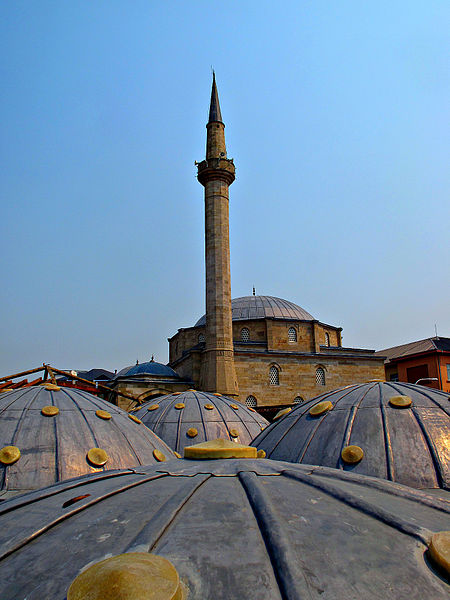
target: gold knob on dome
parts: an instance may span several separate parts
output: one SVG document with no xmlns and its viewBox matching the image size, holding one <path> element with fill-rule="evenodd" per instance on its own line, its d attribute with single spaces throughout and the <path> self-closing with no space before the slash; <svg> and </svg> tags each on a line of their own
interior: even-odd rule
<svg viewBox="0 0 450 600">
<path fill-rule="evenodd" d="M 183 458 L 182 457 L 178 452 L 174 451 L 174 455 L 179 459 Z"/>
<path fill-rule="evenodd" d="M 129 414 L 128 413 L 128 417 L 132 420 L 138 424 L 142 424 L 142 421 L 140 419 L 133 415 Z"/>
<path fill-rule="evenodd" d="M 220 393 L 213 393 L 214 396 L 220 397 L 223 395 Z"/>
<path fill-rule="evenodd" d="M 257 456 L 257 450 L 255 447 L 245 446 L 229 440 L 221 439 L 217 439 L 190 446 L 186 446 L 184 449 L 184 458 L 199 459 L 256 458 Z"/>
<path fill-rule="evenodd" d="M 252 412 L 256 412 L 256 410 L 252 407 L 247 407 L 248 410 Z"/>
<path fill-rule="evenodd" d="M 45 389 L 51 391 L 60 391 L 61 388 L 58 385 L 50 383 L 45 383 L 43 384 Z"/>
<path fill-rule="evenodd" d="M 394 396 L 389 399 L 389 404 L 394 407 L 397 408 L 407 408 L 411 406 L 412 405 L 412 401 L 411 397 L 404 395 L 400 395 L 398 396 Z"/>
<path fill-rule="evenodd" d="M 183 392 L 175 392 L 171 395 L 173 396 L 177 396 L 181 394 Z"/>
<path fill-rule="evenodd" d="M 196 428 L 189 428 L 187 431 L 187 436 L 192 438 L 197 436 L 198 434 L 198 432 Z"/>
<path fill-rule="evenodd" d="M 44 406 L 41 410 L 41 414 L 45 416 L 54 416 L 58 414 L 59 412 L 59 408 L 55 406 L 50 405 L 48 406 Z"/>
<path fill-rule="evenodd" d="M 190 389 L 186 391 L 190 392 L 196 392 L 196 390 L 194 389 Z"/>
<path fill-rule="evenodd" d="M 287 414 L 292 411 L 292 408 L 290 407 L 283 409 L 278 412 L 273 419 L 274 420 L 276 420 Z"/>
<path fill-rule="evenodd" d="M 159 408 L 159 404 L 154 404 L 150 405 L 147 409 L 149 411 L 153 411 L 158 409 Z"/>
<path fill-rule="evenodd" d="M 239 406 L 235 404 L 230 404 L 231 408 L 235 410 L 239 410 Z"/>
<path fill-rule="evenodd" d="M 364 454 L 363 450 L 359 446 L 353 445 L 349 445 L 343 449 L 341 453 L 341 457 L 344 462 L 349 464 L 353 464 L 357 463 L 362 460 Z"/>
<path fill-rule="evenodd" d="M 108 461 L 109 457 L 105 450 L 98 448 L 91 448 L 87 454 L 87 460 L 94 466 L 99 467 L 104 465 Z"/>
<path fill-rule="evenodd" d="M 185 600 L 187 596 L 176 569 L 171 562 L 160 556 L 144 552 L 132 552 L 111 557 L 96 563 L 80 573 L 72 582 L 67 593 L 67 600 L 104 600 L 108 598 L 142 600 Z"/>
<path fill-rule="evenodd" d="M 99 409 L 95 412 L 96 416 L 104 420 L 108 420 L 112 418 L 110 413 L 108 411 Z"/>
<path fill-rule="evenodd" d="M 214 409 L 214 405 L 213 405 L 209 403 L 204 405 L 204 408 L 208 410 L 212 410 Z"/>
<path fill-rule="evenodd" d="M 155 448 L 153 451 L 153 455 L 155 459 L 159 462 L 163 462 L 166 461 L 166 456 L 159 450 Z"/>
<path fill-rule="evenodd" d="M 20 458 L 21 454 L 19 448 L 15 446 L 4 446 L 0 451 L 0 463 L 6 465 L 10 465 L 15 463 Z"/>
<path fill-rule="evenodd" d="M 257 451 L 257 458 L 264 458 L 266 457 L 266 453 L 263 449 Z"/>
<path fill-rule="evenodd" d="M 321 415 L 325 413 L 333 408 L 333 404 L 329 401 L 322 401 L 315 405 L 309 410 L 309 414 L 312 416 L 317 416 Z"/>
<path fill-rule="evenodd" d="M 178 410 L 184 409 L 185 405 L 184 403 L 178 403 L 176 404 L 175 404 L 174 408 Z"/>
<path fill-rule="evenodd" d="M 444 532 L 439 532 L 432 535 L 429 545 L 429 551 L 432 558 L 449 576 L 450 574 L 450 531 L 442 531 Z"/>
</svg>

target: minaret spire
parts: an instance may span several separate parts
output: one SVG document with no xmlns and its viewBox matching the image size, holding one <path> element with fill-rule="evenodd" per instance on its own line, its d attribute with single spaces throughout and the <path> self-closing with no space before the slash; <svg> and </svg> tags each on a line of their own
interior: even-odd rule
<svg viewBox="0 0 450 600">
<path fill-rule="evenodd" d="M 222 117 L 221 113 L 219 100 L 215 78 L 215 73 L 213 70 L 213 80 L 212 85 L 210 106 L 209 117 L 208 123 L 217 122 L 222 122 Z"/>
<path fill-rule="evenodd" d="M 235 178 L 235 167 L 232 159 L 227 159 L 224 130 L 225 126 L 222 120 L 214 71 L 213 77 L 210 108 L 207 129 L 206 159 L 198 164 L 198 179 L 205 189 L 205 251 L 206 273 L 206 308 L 205 353 L 202 365 L 201 380 L 201 387 L 204 391 L 219 392 L 227 395 L 238 396 L 238 388 L 234 362 L 232 326 L 229 230 L 229 187 Z"/>
</svg>

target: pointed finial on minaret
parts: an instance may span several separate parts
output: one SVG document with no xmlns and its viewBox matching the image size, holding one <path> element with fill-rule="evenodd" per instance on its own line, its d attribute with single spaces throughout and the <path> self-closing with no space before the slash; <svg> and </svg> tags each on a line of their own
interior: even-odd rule
<svg viewBox="0 0 450 600">
<path fill-rule="evenodd" d="M 154 356 L 152 353 L 151 362 L 154 362 Z"/>
<path fill-rule="evenodd" d="M 257 295 L 255 293 L 255 286 L 253 286 L 253 296 Z"/>
<path fill-rule="evenodd" d="M 221 113 L 217 88 L 215 78 L 215 73 L 213 69 L 213 78 L 211 96 L 209 116 L 208 123 L 215 122 L 222 122 L 222 118 Z"/>
</svg>

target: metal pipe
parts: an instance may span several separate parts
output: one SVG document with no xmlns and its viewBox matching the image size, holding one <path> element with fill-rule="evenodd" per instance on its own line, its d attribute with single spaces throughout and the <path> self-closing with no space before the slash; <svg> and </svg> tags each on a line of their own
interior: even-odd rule
<svg viewBox="0 0 450 600">
<path fill-rule="evenodd" d="M 4 377 L 0 377 L 0 381 L 4 381 L 15 378 L 30 374 L 44 370 L 46 368 L 45 365 L 41 366 L 41 367 L 21 372 L 11 375 Z"/>
<path fill-rule="evenodd" d="M 416 381 L 415 384 L 416 385 L 421 381 L 438 381 L 438 378 L 434 377 L 428 377 L 426 378 L 421 378 Z"/>
<path fill-rule="evenodd" d="M 75 379 L 84 383 L 86 383 L 92 386 L 93 382 L 73 374 L 73 373 L 61 370 L 54 367 L 50 368 L 56 373 L 66 376 L 70 379 Z M 142 403 L 139 399 L 132 395 L 114 390 L 113 389 L 98 383 L 98 387 L 107 391 L 112 392 L 125 398 L 130 399 L 139 403 L 140 404 Z"/>
</svg>

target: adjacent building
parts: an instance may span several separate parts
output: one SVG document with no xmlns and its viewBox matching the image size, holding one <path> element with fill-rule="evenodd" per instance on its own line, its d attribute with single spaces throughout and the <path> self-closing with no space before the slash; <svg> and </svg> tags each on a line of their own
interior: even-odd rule
<svg viewBox="0 0 450 600">
<path fill-rule="evenodd" d="M 437 336 L 377 351 L 376 355 L 385 357 L 385 368 L 386 380 L 414 383 L 431 387 L 446 392 L 450 392 L 450 338 Z"/>
</svg>

